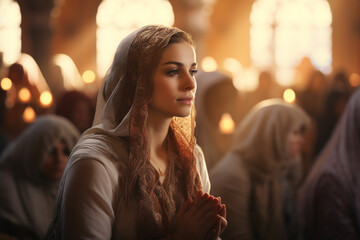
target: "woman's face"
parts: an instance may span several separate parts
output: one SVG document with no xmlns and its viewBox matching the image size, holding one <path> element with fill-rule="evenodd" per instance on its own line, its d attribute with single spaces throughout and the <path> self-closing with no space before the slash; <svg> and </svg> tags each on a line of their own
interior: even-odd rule
<svg viewBox="0 0 360 240">
<path fill-rule="evenodd" d="M 62 141 L 59 141 L 46 156 L 40 168 L 40 169 L 42 173 L 47 179 L 52 180 L 59 180 L 61 177 L 64 170 L 69 157 L 70 151 Z"/>
<path fill-rule="evenodd" d="M 175 116 L 180 117 L 185 117 L 190 114 L 191 108 L 193 102 L 196 89 L 196 82 L 194 76 L 197 70 L 196 57 L 194 49 L 187 41 L 182 41 L 177 43 L 172 43 L 165 48 L 163 55 L 155 72 L 152 99 L 149 109 L 149 114 L 155 114 L 159 116 L 163 116 L 167 118 Z"/>
<path fill-rule="evenodd" d="M 293 131 L 290 133 L 288 138 L 289 140 L 290 153 L 292 157 L 297 157 L 301 153 L 303 145 L 304 139 L 304 134 L 302 130 L 300 129 L 296 129 L 298 130 Z"/>
</svg>

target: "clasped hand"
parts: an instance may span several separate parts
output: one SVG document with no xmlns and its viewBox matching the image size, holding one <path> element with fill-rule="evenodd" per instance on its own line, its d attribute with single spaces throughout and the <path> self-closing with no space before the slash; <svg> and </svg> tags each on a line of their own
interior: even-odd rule
<svg viewBox="0 0 360 240">
<path fill-rule="evenodd" d="M 183 205 L 180 209 L 176 217 L 175 224 L 175 228 L 172 236 L 170 237 L 173 239 L 179 239 L 210 240 L 218 239 L 220 235 L 227 226 L 226 215 L 226 208 L 224 204 L 221 204 L 221 199 L 212 196 L 199 190 L 196 194 L 195 199 L 189 199 Z"/>
</svg>

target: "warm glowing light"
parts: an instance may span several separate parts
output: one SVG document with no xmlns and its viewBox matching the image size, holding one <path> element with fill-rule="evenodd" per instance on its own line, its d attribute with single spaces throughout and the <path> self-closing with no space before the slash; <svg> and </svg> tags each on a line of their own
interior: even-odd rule
<svg viewBox="0 0 360 240">
<path fill-rule="evenodd" d="M 17 60 L 17 64 L 18 63 L 23 66 L 25 73 L 26 71 L 27 78 L 30 84 L 31 85 L 36 87 L 39 92 L 49 91 L 49 87 L 37 63 L 34 58 L 30 55 L 23 52 Z"/>
<path fill-rule="evenodd" d="M 86 70 L 82 75 L 82 78 L 85 83 L 91 83 L 95 81 L 95 74 L 94 72 L 90 70 Z"/>
<path fill-rule="evenodd" d="M 293 82 L 294 76 L 294 69 L 292 68 L 279 68 L 276 72 L 276 77 L 277 75 L 276 81 L 282 86 L 291 86 Z"/>
<path fill-rule="evenodd" d="M 26 103 L 30 101 L 31 99 L 31 94 L 28 88 L 24 87 L 20 89 L 18 93 L 18 97 L 21 102 Z"/>
<path fill-rule="evenodd" d="M 237 59 L 233 58 L 229 58 L 231 57 L 227 58 L 223 61 L 225 69 L 229 71 L 234 74 L 236 74 L 236 73 L 241 71 L 242 70 L 242 66 L 240 62 Z"/>
<path fill-rule="evenodd" d="M 62 76 L 64 88 L 68 91 L 75 89 L 77 89 L 82 90 L 84 87 L 84 83 L 78 70 L 74 62 L 71 57 L 65 54 L 55 54 L 52 59 L 53 63 L 60 68 L 60 71 Z"/>
<path fill-rule="evenodd" d="M 355 88 L 359 86 L 360 86 L 360 75 L 356 73 L 354 73 L 350 75 L 350 85 Z"/>
<path fill-rule="evenodd" d="M 253 65 L 259 69 L 272 69 L 276 74 L 276 78 L 281 86 L 290 86 L 294 81 L 291 71 L 297 66 L 303 57 L 309 57 L 316 68 L 326 74 L 331 72 L 332 54 L 332 31 L 331 27 L 332 21 L 332 15 L 328 1 L 324 0 L 296 0 L 292 1 L 282 0 L 256 0 L 252 6 L 250 17 L 251 26 L 250 31 L 250 55 Z"/>
<path fill-rule="evenodd" d="M 217 68 L 217 63 L 215 59 L 209 56 L 205 57 L 204 57 L 201 62 L 201 66 L 204 71 L 207 72 L 215 71 Z"/>
<path fill-rule="evenodd" d="M 289 103 L 294 103 L 296 99 L 296 95 L 294 91 L 295 90 L 290 89 L 286 89 L 283 94 L 283 97 L 284 101 L 285 101 Z"/>
<path fill-rule="evenodd" d="M 21 20 L 21 14 L 19 4 L 14 0 L 1 0 L 0 3 L 0 52 L 3 53 L 3 60 L 5 65 L 9 65 L 15 62 L 19 56 L 21 51 L 21 26 L 20 28 Z"/>
<path fill-rule="evenodd" d="M 233 79 L 233 83 L 236 88 L 240 91 L 254 91 L 258 86 L 258 73 L 256 69 L 252 67 L 248 68 L 244 68 L 241 72 L 241 73 L 234 76 Z"/>
<path fill-rule="evenodd" d="M 175 20 L 172 6 L 168 0 L 138 0 L 134 1 L 124 0 L 103 0 L 99 6 L 96 18 L 97 26 L 98 24 L 97 35 L 97 75 L 101 77 L 104 76 L 112 61 L 115 52 L 119 42 L 131 32 L 145 25 L 154 24 L 160 24 L 168 26 L 172 26 Z"/>
<path fill-rule="evenodd" d="M 49 91 L 45 91 L 41 93 L 40 98 L 40 103 L 43 104 L 41 105 L 45 107 L 50 106 L 53 100 L 52 94 Z"/>
<path fill-rule="evenodd" d="M 11 79 L 5 77 L 5 78 L 2 79 L 0 84 L 2 89 L 5 91 L 6 91 L 10 90 L 12 86 L 12 82 Z"/>
<path fill-rule="evenodd" d="M 221 133 L 226 134 L 230 134 L 234 132 L 235 124 L 232 118 L 229 113 L 224 113 L 221 118 L 221 119 L 219 123 L 219 128 Z"/>
<path fill-rule="evenodd" d="M 33 122 L 35 120 L 36 116 L 36 114 L 33 108 L 29 106 L 24 110 L 23 114 L 22 118 L 23 117 L 24 122 L 29 123 Z"/>
</svg>

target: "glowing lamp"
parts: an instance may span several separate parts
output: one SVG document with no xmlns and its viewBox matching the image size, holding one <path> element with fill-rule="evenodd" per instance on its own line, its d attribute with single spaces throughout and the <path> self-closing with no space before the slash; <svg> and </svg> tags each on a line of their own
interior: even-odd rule
<svg viewBox="0 0 360 240">
<path fill-rule="evenodd" d="M 229 113 L 224 113 L 221 118 L 221 119 L 219 123 L 219 128 L 221 133 L 226 134 L 230 134 L 234 132 L 235 124 L 232 118 Z"/>
<path fill-rule="evenodd" d="M 5 91 L 6 91 L 10 90 L 12 86 L 12 82 L 10 78 L 5 77 L 5 78 L 2 79 L 0 84 L 2 89 Z"/>
<path fill-rule="evenodd" d="M 45 91 L 41 93 L 40 98 L 40 102 L 42 106 L 46 107 L 50 106 L 53 100 L 52 94 L 48 91 Z"/>
<path fill-rule="evenodd" d="M 23 114 L 22 118 L 23 117 L 24 122 L 28 123 L 32 123 L 36 118 L 36 114 L 33 108 L 29 106 L 24 110 Z"/>
<path fill-rule="evenodd" d="M 86 70 L 82 75 L 82 78 L 85 83 L 91 83 L 95 81 L 95 74 L 94 72 L 90 70 Z"/>
<path fill-rule="evenodd" d="M 215 71 L 217 68 L 217 63 L 215 59 L 209 56 L 205 57 L 204 57 L 201 63 L 201 66 L 204 71 L 207 72 Z"/>
<path fill-rule="evenodd" d="M 28 89 L 25 87 L 24 87 L 20 89 L 18 93 L 18 97 L 20 101 L 20 102 L 25 103 L 29 102 L 31 99 L 31 94 L 29 90 L 30 89 Z"/>
<path fill-rule="evenodd" d="M 294 103 L 296 99 L 296 95 L 294 91 L 291 89 L 289 88 L 285 90 L 283 94 L 283 97 L 284 101 L 288 102 L 289 103 Z"/>
</svg>

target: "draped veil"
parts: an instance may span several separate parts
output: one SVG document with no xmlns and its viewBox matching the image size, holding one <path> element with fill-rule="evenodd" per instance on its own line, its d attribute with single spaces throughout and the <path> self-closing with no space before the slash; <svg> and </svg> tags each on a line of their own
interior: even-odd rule
<svg viewBox="0 0 360 240">
<path fill-rule="evenodd" d="M 159 176 L 149 162 L 150 156 L 149 140 L 146 129 L 146 124 L 148 113 L 148 106 L 151 101 L 153 78 L 158 64 L 164 50 L 174 37 L 188 42 L 194 46 L 193 42 L 188 34 L 177 28 L 157 25 L 149 25 L 135 31 L 122 40 L 116 51 L 113 62 L 104 79 L 98 94 L 96 109 L 93 126 L 83 134 L 70 160 L 79 158 L 76 152 L 86 148 L 92 153 L 80 156 L 94 159 L 109 158 L 117 159 L 118 163 L 120 195 L 128 206 L 135 198 L 139 203 L 138 226 L 145 228 L 150 232 L 158 231 L 164 233 L 163 225 L 168 230 L 180 205 L 189 197 L 194 195 L 197 189 L 201 188 L 201 181 L 196 170 L 196 156 L 199 151 L 194 137 L 195 117 L 195 110 L 193 105 L 190 116 L 184 118 L 173 117 L 168 134 L 168 140 L 171 150 L 169 158 L 174 159 L 169 163 L 168 188 L 166 192 L 158 183 Z M 125 147 L 128 152 L 119 151 Z M 154 218 L 160 214 L 162 218 Z M 59 215 L 60 208 L 57 209 Z"/>
</svg>

